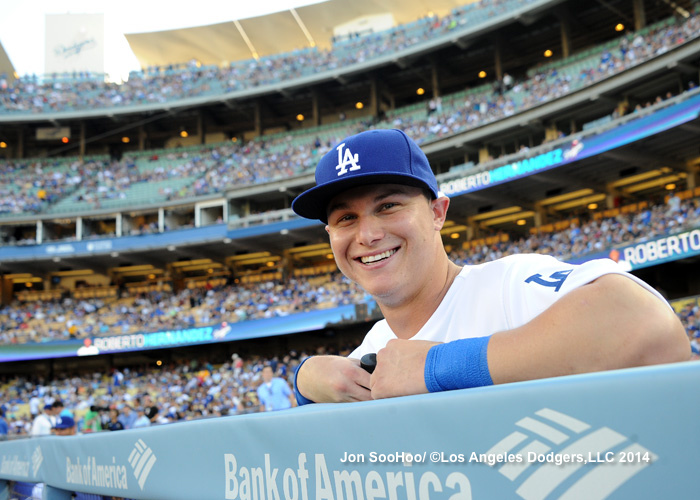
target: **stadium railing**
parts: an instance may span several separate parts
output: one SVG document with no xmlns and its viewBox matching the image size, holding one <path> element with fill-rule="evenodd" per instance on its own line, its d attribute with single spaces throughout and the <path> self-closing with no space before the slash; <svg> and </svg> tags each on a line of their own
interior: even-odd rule
<svg viewBox="0 0 700 500">
<path fill-rule="evenodd" d="M 696 498 L 696 478 L 687 468 L 696 462 L 700 440 L 696 427 L 700 398 L 693 397 L 700 381 L 700 363 L 678 363 L 666 365 L 578 375 L 458 391 L 341 405 L 321 404 L 277 412 L 234 416 L 164 425 L 141 429 L 72 436 L 51 436 L 0 442 L 0 478 L 6 481 L 45 482 L 44 500 L 67 499 L 72 491 L 146 500 L 211 499 L 439 499 L 510 499 Z"/>
</svg>

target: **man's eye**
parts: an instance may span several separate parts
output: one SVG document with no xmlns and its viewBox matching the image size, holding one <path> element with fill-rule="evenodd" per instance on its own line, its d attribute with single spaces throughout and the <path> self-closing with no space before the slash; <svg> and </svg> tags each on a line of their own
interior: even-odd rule
<svg viewBox="0 0 700 500">
<path fill-rule="evenodd" d="M 382 204 L 381 209 L 382 210 L 387 210 L 392 208 L 396 206 L 397 204 L 393 202 L 390 202 Z"/>
</svg>

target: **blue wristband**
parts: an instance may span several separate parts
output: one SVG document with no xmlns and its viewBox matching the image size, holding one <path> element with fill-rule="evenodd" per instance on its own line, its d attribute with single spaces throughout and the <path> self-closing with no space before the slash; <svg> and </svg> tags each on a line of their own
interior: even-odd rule
<svg viewBox="0 0 700 500">
<path fill-rule="evenodd" d="M 436 392 L 493 385 L 488 366 L 487 350 L 490 337 L 463 339 L 433 346 L 429 351 L 426 358 L 424 374 L 426 386 L 430 392 Z"/>
<path fill-rule="evenodd" d="M 297 385 L 297 380 L 298 374 L 302 366 L 310 357 L 306 357 L 300 364 L 297 368 L 295 373 L 294 380 L 294 391 L 296 400 L 298 405 L 300 406 L 313 403 L 315 402 L 303 396 L 299 391 Z"/>
</svg>

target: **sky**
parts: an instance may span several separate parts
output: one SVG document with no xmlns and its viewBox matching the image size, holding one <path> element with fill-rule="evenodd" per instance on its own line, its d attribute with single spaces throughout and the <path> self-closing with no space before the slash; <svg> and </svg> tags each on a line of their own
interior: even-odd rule
<svg viewBox="0 0 700 500">
<path fill-rule="evenodd" d="M 105 24 L 105 71 L 113 79 L 127 76 L 129 71 L 141 68 L 130 49 L 124 34 L 157 31 L 212 24 L 262 15 L 320 2 L 325 0 L 197 0 L 192 2 L 153 0 L 58 0 L 0 0 L 0 40 L 18 75 L 43 74 L 45 66 L 44 43 L 45 14 L 104 14 Z"/>
</svg>

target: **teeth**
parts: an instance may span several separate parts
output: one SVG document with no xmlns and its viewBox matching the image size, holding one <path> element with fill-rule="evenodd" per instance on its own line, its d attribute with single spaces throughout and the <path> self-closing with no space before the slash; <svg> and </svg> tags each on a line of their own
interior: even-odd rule
<svg viewBox="0 0 700 500">
<path fill-rule="evenodd" d="M 392 250 L 389 250 L 379 254 L 371 256 L 361 257 L 360 259 L 362 263 L 367 264 L 371 263 L 387 258 L 396 253 L 396 249 Z"/>
</svg>

